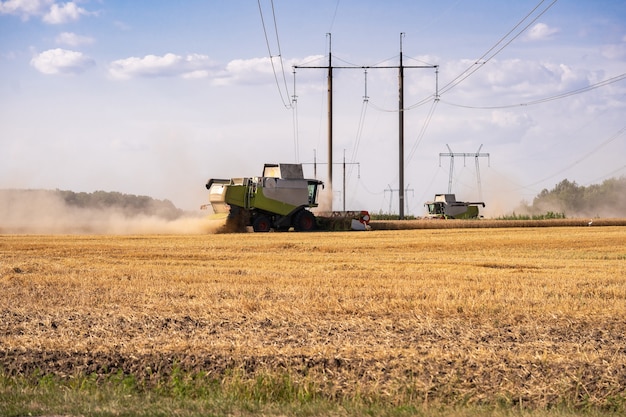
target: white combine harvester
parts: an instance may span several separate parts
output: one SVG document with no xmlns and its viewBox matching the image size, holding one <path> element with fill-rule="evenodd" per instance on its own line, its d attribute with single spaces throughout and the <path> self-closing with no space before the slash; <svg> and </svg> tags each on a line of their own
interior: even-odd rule
<svg viewBox="0 0 626 417">
<path fill-rule="evenodd" d="M 456 198 L 454 194 L 437 194 L 433 201 L 429 201 L 424 204 L 428 210 L 428 218 L 455 219 L 475 219 L 479 218 L 479 206 L 485 207 L 485 202 L 464 202 L 456 201 Z"/>
</svg>

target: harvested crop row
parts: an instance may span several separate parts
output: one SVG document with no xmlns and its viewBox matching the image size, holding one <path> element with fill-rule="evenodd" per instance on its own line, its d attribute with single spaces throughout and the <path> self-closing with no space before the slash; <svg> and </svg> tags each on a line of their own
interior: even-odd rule
<svg viewBox="0 0 626 417">
<path fill-rule="evenodd" d="M 193 236 L 0 236 L 0 281 L 5 295 L 0 301 L 0 366 L 9 374 L 49 373 L 65 377 L 94 374 L 104 378 L 119 371 L 137 378 L 146 388 L 161 384 L 179 371 L 223 384 L 256 384 L 260 377 L 275 381 L 287 377 L 294 387 L 328 399 L 366 398 L 400 404 L 435 403 L 495 403 L 501 401 L 535 407 L 563 404 L 604 406 L 626 396 L 626 229 L 611 227 L 378 231 L 363 233 L 293 233 Z"/>
</svg>

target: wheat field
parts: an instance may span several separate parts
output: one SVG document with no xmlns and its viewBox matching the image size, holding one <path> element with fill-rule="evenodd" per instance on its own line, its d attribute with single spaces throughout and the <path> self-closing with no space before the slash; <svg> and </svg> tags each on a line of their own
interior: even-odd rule
<svg viewBox="0 0 626 417">
<path fill-rule="evenodd" d="M 359 400 L 396 405 L 411 404 L 505 404 L 514 407 L 544 408 L 562 405 L 575 408 L 625 409 L 626 397 L 626 228 L 617 226 L 580 227 L 413 230 L 380 230 L 365 232 L 106 236 L 0 235 L 0 368 L 8 375 L 52 374 L 63 378 L 120 373 L 134 376 L 147 390 L 181 371 L 190 378 L 199 375 L 222 386 L 258 384 L 259 379 L 288 378 L 291 388 L 309 396 L 334 401 Z"/>
</svg>

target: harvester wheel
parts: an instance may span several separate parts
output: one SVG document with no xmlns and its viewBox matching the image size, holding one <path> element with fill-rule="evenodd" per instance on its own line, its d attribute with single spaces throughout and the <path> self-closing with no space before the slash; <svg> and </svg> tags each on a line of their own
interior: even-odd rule
<svg viewBox="0 0 626 417">
<path fill-rule="evenodd" d="M 294 229 L 297 231 L 305 231 L 305 232 L 314 230 L 316 226 L 316 220 L 314 214 L 307 210 L 303 209 L 295 215 L 294 222 Z"/>
<path fill-rule="evenodd" d="M 271 222 L 270 220 L 267 216 L 263 215 L 259 215 L 254 219 L 253 224 L 253 228 L 254 232 L 269 232 L 271 228 Z"/>
</svg>

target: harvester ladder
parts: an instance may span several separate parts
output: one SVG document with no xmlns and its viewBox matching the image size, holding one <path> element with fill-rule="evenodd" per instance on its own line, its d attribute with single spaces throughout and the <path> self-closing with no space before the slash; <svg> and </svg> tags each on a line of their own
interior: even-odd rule
<svg viewBox="0 0 626 417">
<path fill-rule="evenodd" d="M 246 180 L 245 178 L 245 183 L 247 190 L 247 191 L 245 195 L 244 206 L 247 210 L 251 208 L 251 201 L 254 197 L 258 185 L 256 181 L 254 179 L 248 178 Z"/>
</svg>

